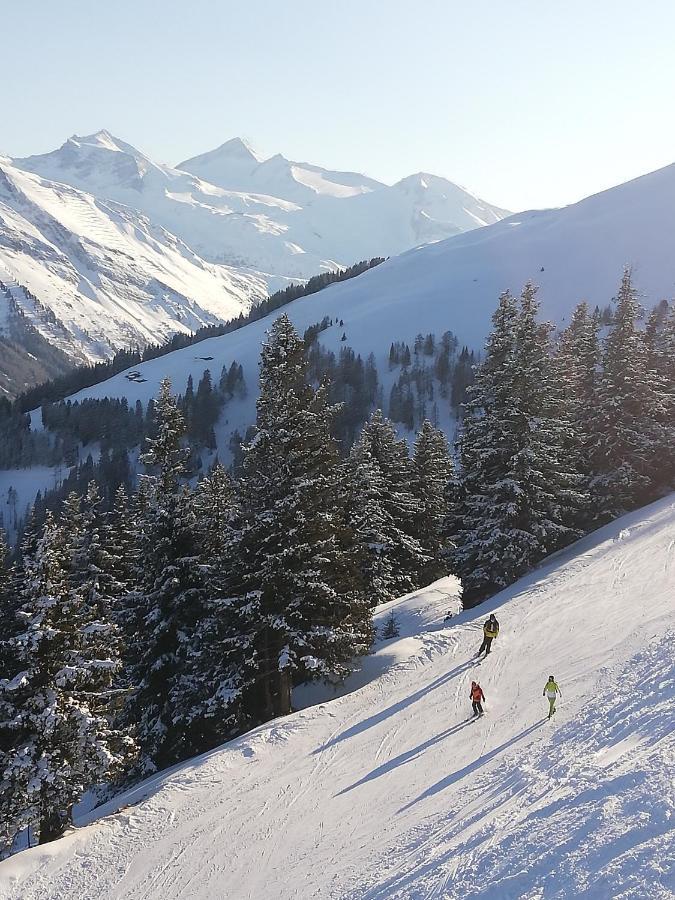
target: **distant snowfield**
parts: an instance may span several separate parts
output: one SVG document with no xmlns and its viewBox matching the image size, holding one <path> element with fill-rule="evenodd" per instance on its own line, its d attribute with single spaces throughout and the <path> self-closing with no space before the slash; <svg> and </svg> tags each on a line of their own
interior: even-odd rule
<svg viewBox="0 0 675 900">
<path fill-rule="evenodd" d="M 361 352 L 385 358 L 391 340 L 413 340 L 417 333 L 452 331 L 474 349 L 482 347 L 498 297 L 506 288 L 517 293 L 528 279 L 540 284 L 544 314 L 562 327 L 579 300 L 604 306 L 615 296 L 624 265 L 633 266 L 635 282 L 648 306 L 675 295 L 672 235 L 675 231 L 675 164 L 558 210 L 531 211 L 509 216 L 442 178 L 418 172 L 389 188 L 363 176 L 288 161 L 279 155 L 262 161 L 242 141 L 230 141 L 217 150 L 180 164 L 191 171 L 156 164 L 134 148 L 104 132 L 82 138 L 74 137 L 53 153 L 0 164 L 0 279 L 14 278 L 29 287 L 66 326 L 66 335 L 45 321 L 40 309 L 24 303 L 28 319 L 59 345 L 91 360 L 111 355 L 114 347 L 142 344 L 238 315 L 287 281 L 378 255 L 391 256 L 384 265 L 288 307 L 293 319 L 310 325 L 327 315 L 345 320 L 347 341 Z M 260 332 L 250 326 L 244 333 L 255 338 Z M 231 335 L 220 345 L 227 354 Z M 0 297 L 0 321 L 7 316 Z M 167 375 L 174 363 L 163 360 Z"/>
<path fill-rule="evenodd" d="M 672 780 L 675 746 L 675 494 L 590 535 L 487 603 L 444 623 L 445 613 L 456 605 L 457 582 L 449 578 L 378 609 L 380 625 L 393 608 L 401 627 L 401 637 L 380 644 L 340 696 L 262 726 L 221 748 L 157 776 L 100 809 L 59 842 L 19 854 L 0 865 L 0 899 L 84 898 L 235 900 L 322 898 L 340 900 L 561 898 L 672 898 L 675 894 L 675 797 Z M 478 665 L 473 657 L 481 639 L 481 623 L 490 611 L 496 611 L 502 627 L 491 658 Z M 553 672 L 564 692 L 556 717 L 546 722 L 543 684 Z M 478 677 L 487 697 L 485 718 L 470 721 L 469 685 Z"/>
</svg>

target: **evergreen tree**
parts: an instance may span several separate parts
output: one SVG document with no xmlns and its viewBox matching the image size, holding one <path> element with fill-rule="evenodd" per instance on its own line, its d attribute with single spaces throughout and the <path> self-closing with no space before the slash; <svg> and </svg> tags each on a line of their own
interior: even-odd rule
<svg viewBox="0 0 675 900">
<path fill-rule="evenodd" d="M 213 391 L 210 371 L 206 369 L 199 383 L 194 401 L 191 427 L 190 431 L 196 441 L 200 444 L 210 449 L 216 449 L 215 433 L 213 429 L 220 411 L 220 401 L 217 393 Z"/>
<path fill-rule="evenodd" d="M 9 604 L 9 594 L 12 572 L 9 563 L 9 550 L 4 531 L 0 528 L 0 622 L 4 621 L 4 615 Z M 0 634 L 0 641 L 7 632 L 4 629 Z"/>
<path fill-rule="evenodd" d="M 206 588 L 206 598 L 186 662 L 186 674 L 196 688 L 190 694 L 190 706 L 180 711 L 187 728 L 192 732 L 192 741 L 204 747 L 214 746 L 256 724 L 250 713 L 250 694 L 254 691 L 257 672 L 255 645 L 244 592 L 242 568 L 239 561 L 242 523 L 239 503 L 234 484 L 224 468 L 218 464 L 208 476 L 201 480 L 193 496 L 193 502 L 201 568 Z"/>
<path fill-rule="evenodd" d="M 656 458 L 656 471 L 653 479 L 655 492 L 672 489 L 675 484 L 675 304 L 671 305 L 664 301 L 655 308 L 648 319 L 644 334 L 646 350 L 646 364 L 654 401 L 653 413 L 654 419 L 649 425 L 654 441 L 654 454 Z"/>
<path fill-rule="evenodd" d="M 447 574 L 447 564 L 444 560 L 444 526 L 449 513 L 448 504 L 449 496 L 448 487 L 453 475 L 453 466 L 446 437 L 427 420 L 425 420 L 415 442 L 412 464 L 413 469 L 412 482 L 412 490 L 418 502 L 417 525 L 417 537 L 431 558 L 423 572 L 422 581 L 432 581 Z"/>
<path fill-rule="evenodd" d="M 161 384 L 154 411 L 156 437 L 150 438 L 142 460 L 151 474 L 143 476 L 140 500 L 144 520 L 140 525 L 140 546 L 135 617 L 142 640 L 138 645 L 134 671 L 136 690 L 127 707 L 126 720 L 138 724 L 138 738 L 143 755 L 141 763 L 145 770 L 164 767 L 203 749 L 190 744 L 190 732 L 185 726 L 185 710 L 190 708 L 194 685 L 185 673 L 185 661 L 189 657 L 195 629 L 203 608 L 204 592 L 197 548 L 194 515 L 187 488 L 181 486 L 187 453 L 180 442 L 185 428 L 184 418 L 172 393 L 170 381 L 166 378 Z"/>
<path fill-rule="evenodd" d="M 569 326 L 562 333 L 554 360 L 554 366 L 558 374 L 561 402 L 558 416 L 569 421 L 567 454 L 568 452 L 571 467 L 583 475 L 585 491 L 589 489 L 593 473 L 591 461 L 594 455 L 598 437 L 598 389 L 600 354 L 598 319 L 590 314 L 586 303 L 582 302 L 575 308 Z M 585 529 L 595 521 L 596 512 L 588 502 L 580 511 L 579 525 Z"/>
<path fill-rule="evenodd" d="M 19 672 L 0 684 L 0 745 L 3 751 L 2 817 L 8 824 L 6 841 L 34 821 L 42 844 L 59 836 L 70 822 L 72 808 L 86 790 L 111 777 L 123 766 L 134 744 L 124 733 L 113 728 L 110 707 L 112 683 L 119 666 L 111 623 L 98 615 L 76 583 L 70 541 L 80 528 L 80 522 L 68 520 L 68 512 L 75 511 L 72 502 L 65 510 L 61 526 L 48 514 L 42 538 L 38 541 L 35 553 L 24 561 L 25 581 L 20 612 L 23 629 L 14 639 Z"/>
<path fill-rule="evenodd" d="M 399 636 L 400 634 L 400 629 L 395 615 L 392 609 L 387 618 L 383 626 L 382 625 L 381 638 L 384 640 L 389 640 Z"/>
<path fill-rule="evenodd" d="M 464 403 L 466 402 L 468 389 L 472 382 L 474 377 L 475 363 L 475 356 L 473 351 L 469 351 L 467 347 L 463 347 L 454 369 L 452 376 L 451 395 L 451 407 L 459 414 Z"/>
<path fill-rule="evenodd" d="M 623 276 L 611 327 L 605 343 L 598 389 L 597 437 L 592 462 L 596 476 L 593 487 L 600 518 L 609 519 L 650 500 L 655 496 L 654 488 L 660 479 L 659 469 L 663 464 L 660 456 L 668 442 L 663 425 L 667 402 L 659 376 L 649 365 L 644 336 L 637 326 L 640 310 L 630 271 L 626 269 Z"/>
<path fill-rule="evenodd" d="M 372 639 L 372 625 L 354 557 L 353 537 L 340 504 L 338 450 L 330 434 L 331 412 L 323 385 L 316 393 L 308 383 L 304 346 L 286 315 L 275 321 L 261 355 L 260 385 L 255 436 L 245 451 L 243 471 L 246 520 L 242 541 L 242 557 L 245 567 L 244 581 L 250 608 L 250 625 L 259 667 L 259 714 L 269 717 L 290 712 L 292 681 L 315 677 L 341 677 L 348 672 L 351 658 L 366 651 Z"/>
<path fill-rule="evenodd" d="M 402 578 L 395 561 L 399 546 L 406 543 L 407 538 L 393 518 L 387 504 L 388 491 L 386 479 L 373 457 L 367 442 L 358 441 L 352 448 L 348 459 L 345 464 L 345 504 L 348 511 L 348 519 L 361 552 L 359 561 L 365 589 L 370 605 L 374 606 L 395 598 L 400 592 Z"/>
<path fill-rule="evenodd" d="M 366 554 L 365 572 L 371 603 L 379 603 L 419 587 L 431 558 L 416 536 L 418 528 L 418 502 L 413 492 L 413 470 L 406 442 L 398 439 L 393 425 L 378 409 L 365 426 L 359 439 L 352 449 L 349 462 L 349 506 L 351 523 Z"/>
<path fill-rule="evenodd" d="M 460 446 L 462 469 L 462 497 L 459 507 L 457 543 L 454 559 L 464 585 L 465 602 L 472 603 L 513 582 L 546 555 L 579 535 L 575 525 L 585 501 L 580 476 L 566 456 L 571 427 L 562 415 L 559 389 L 550 358 L 550 327 L 537 322 L 538 305 L 535 288 L 528 284 L 523 290 L 519 306 L 508 292 L 501 296 L 486 347 L 486 358 L 479 370 L 467 409 Z"/>
</svg>

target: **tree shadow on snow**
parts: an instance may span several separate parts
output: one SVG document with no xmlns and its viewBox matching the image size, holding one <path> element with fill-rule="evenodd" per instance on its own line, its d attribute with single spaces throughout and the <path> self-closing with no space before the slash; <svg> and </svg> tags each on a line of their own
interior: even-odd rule
<svg viewBox="0 0 675 900">
<path fill-rule="evenodd" d="M 338 792 L 337 797 L 385 774 L 419 756 L 431 747 L 473 723 L 476 719 L 472 717 L 466 719 L 443 732 L 429 739 L 416 747 L 409 750 L 390 760 L 373 770 L 353 784 Z"/>
<path fill-rule="evenodd" d="M 404 812 L 416 804 L 444 790 L 489 762 L 503 751 L 529 735 L 543 725 L 546 720 L 544 719 L 531 725 L 516 735 L 455 772 L 451 773 L 430 787 L 416 798 L 400 808 L 397 812 Z"/>
<path fill-rule="evenodd" d="M 314 755 L 320 753 L 332 746 L 365 731 L 370 728 L 375 726 L 405 709 L 425 696 L 431 691 L 443 686 L 455 677 L 471 668 L 475 665 L 475 659 L 471 658 L 452 669 L 421 689 L 405 697 L 398 702 L 361 721 L 344 731 L 313 751 Z"/>
</svg>

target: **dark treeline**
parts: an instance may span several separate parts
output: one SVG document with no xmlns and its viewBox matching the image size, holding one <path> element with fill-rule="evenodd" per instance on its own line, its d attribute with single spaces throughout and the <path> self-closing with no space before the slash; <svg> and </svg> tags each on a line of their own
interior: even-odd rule
<svg viewBox="0 0 675 900">
<path fill-rule="evenodd" d="M 154 405 L 151 400 L 145 410 L 139 400 L 131 409 L 126 398 L 106 398 L 99 399 L 87 398 L 82 400 L 45 403 L 41 409 L 43 430 L 31 430 L 29 416 L 7 400 L 0 398 L 0 469 L 23 468 L 38 465 L 73 467 L 77 464 L 81 449 L 98 442 L 103 453 L 132 449 L 142 444 L 153 429 Z M 187 424 L 187 437 L 194 450 L 215 448 L 214 426 L 225 404 L 235 396 L 242 397 L 246 391 L 242 366 L 235 361 L 228 367 L 223 367 L 218 383 L 213 385 L 210 370 L 206 369 L 195 390 L 192 378 L 188 379 L 181 405 Z"/>
<path fill-rule="evenodd" d="M 444 333 L 438 342 L 434 334 L 418 335 L 414 343 L 414 351 L 403 341 L 392 343 L 389 355 L 389 370 L 400 369 L 400 374 L 391 389 L 386 403 L 375 357 L 371 352 L 365 360 L 346 343 L 337 354 L 321 345 L 317 336 L 336 323 L 327 318 L 307 329 L 304 338 L 308 347 L 309 373 L 314 383 L 327 382 L 330 402 L 340 407 L 333 421 L 333 433 L 344 452 L 348 452 L 365 422 L 374 409 L 387 409 L 388 417 L 411 431 L 418 429 L 427 418 L 437 427 L 442 412 L 460 416 L 468 385 L 472 382 L 476 356 L 465 347 L 457 355 L 458 341 L 450 331 Z"/>
<path fill-rule="evenodd" d="M 332 430 L 337 415 L 327 380 L 317 384 L 312 369 L 316 340 L 306 347 L 285 315 L 274 322 L 262 353 L 256 423 L 243 447 L 236 477 L 217 464 L 192 489 L 187 482 L 189 459 L 183 403 L 164 381 L 154 407 L 154 427 L 141 456 L 147 471 L 132 494 L 120 486 L 108 512 L 96 483 L 66 497 L 58 513 L 28 524 L 17 560 L 0 568 L 1 679 L 0 684 L 0 818 L 5 848 L 30 823 L 41 843 L 57 837 L 69 823 L 73 805 L 88 788 L 129 782 L 211 747 L 291 709 L 293 685 L 312 679 L 341 680 L 373 641 L 372 606 L 415 589 L 451 571 L 462 577 L 464 605 L 473 605 L 529 572 L 542 558 L 610 519 L 664 494 L 675 482 L 675 309 L 661 304 L 639 328 L 640 313 L 630 277 L 626 272 L 603 341 L 600 321 L 582 303 L 558 341 L 540 320 L 536 290 L 528 284 L 519 299 L 504 293 L 465 409 L 455 472 L 445 436 L 427 420 L 421 425 L 412 454 L 380 411 L 373 412 L 344 457 Z M 437 341 L 422 335 L 418 355 L 437 362 Z M 414 365 L 402 344 L 393 348 L 392 366 Z"/>
<path fill-rule="evenodd" d="M 392 343 L 389 354 L 389 369 L 401 367 L 401 374 L 391 388 L 389 400 L 389 417 L 411 430 L 428 417 L 436 427 L 439 422 L 439 398 L 444 405 L 448 402 L 454 415 L 459 416 L 467 396 L 467 388 L 472 381 L 477 359 L 475 353 L 464 346 L 458 355 L 458 341 L 451 331 L 446 331 L 437 342 L 435 334 L 418 334 L 414 342 L 412 354 L 408 344 L 401 342 Z M 435 393 L 438 385 L 438 397 Z"/>
<path fill-rule="evenodd" d="M 459 417 L 476 362 L 476 354 L 465 347 L 458 353 L 458 340 L 448 331 L 438 339 L 434 334 L 418 335 L 412 348 L 402 340 L 392 344 L 389 356 L 389 371 L 398 370 L 399 374 L 387 397 L 383 396 L 380 374 L 373 353 L 364 360 L 345 341 L 337 354 L 321 345 L 319 338 L 329 328 L 344 329 L 343 321 L 325 318 L 306 329 L 303 339 L 308 348 L 311 379 L 317 384 L 326 379 L 329 383 L 329 399 L 332 404 L 340 404 L 340 409 L 333 421 L 332 430 L 344 454 L 348 451 L 364 423 L 375 408 L 386 409 L 389 418 L 414 432 L 428 417 L 436 427 L 451 414 Z M 152 426 L 152 401 L 145 411 L 139 400 L 131 407 L 125 398 L 85 399 L 78 401 L 67 400 L 43 404 L 41 410 L 44 430 L 31 431 L 29 416 L 9 401 L 0 399 L 0 469 L 22 468 L 39 465 L 72 467 L 76 465 L 82 449 L 97 442 L 103 451 L 130 450 L 142 444 Z M 198 465 L 198 451 L 202 448 L 215 449 L 213 426 L 225 403 L 234 396 L 241 397 L 246 392 L 242 367 L 235 362 L 223 371 L 217 384 L 212 385 L 208 369 L 196 389 L 190 380 L 186 388 L 183 410 L 187 423 L 187 438 L 194 450 L 194 464 Z M 240 445 L 247 437 L 236 432 L 231 436 L 230 449 L 236 469 L 241 458 Z M 128 376 L 133 383 L 135 372 Z"/>
<path fill-rule="evenodd" d="M 174 334 L 165 344 L 148 346 L 143 349 L 126 349 L 117 351 L 111 360 L 104 362 L 74 368 L 65 374 L 28 390 L 21 394 L 16 402 L 20 410 L 25 412 L 36 408 L 47 402 L 56 402 L 85 388 L 98 384 L 127 369 L 148 360 L 164 356 L 176 350 L 195 345 L 207 339 L 230 333 L 264 317 L 297 299 L 317 292 L 332 284 L 351 279 L 384 262 L 384 258 L 379 257 L 366 261 L 362 261 L 336 272 L 325 272 L 312 277 L 305 284 L 292 284 L 266 298 L 248 312 L 222 324 L 205 326 L 190 334 Z"/>
</svg>

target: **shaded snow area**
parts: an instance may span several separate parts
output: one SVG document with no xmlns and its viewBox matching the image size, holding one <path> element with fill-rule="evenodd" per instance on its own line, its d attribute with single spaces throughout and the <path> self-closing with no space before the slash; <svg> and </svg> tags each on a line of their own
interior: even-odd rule
<svg viewBox="0 0 675 900">
<path fill-rule="evenodd" d="M 585 538 L 479 608 L 444 619 L 457 605 L 457 583 L 451 578 L 377 609 L 380 628 L 393 610 L 401 635 L 379 642 L 348 685 L 329 701 L 330 688 L 297 691 L 296 703 L 321 702 L 259 728 L 221 748 L 157 776 L 88 815 L 63 840 L 19 854 L 0 865 L 0 897 L 4 900 L 185 898 L 375 900 L 438 898 L 537 898 L 670 898 L 675 896 L 675 800 L 672 778 L 675 749 L 675 494 Z M 495 610 L 502 628 L 489 659 L 476 663 L 482 621 Z M 564 694 L 552 721 L 545 720 L 544 682 L 553 672 Z M 470 719 L 470 680 L 479 679 L 487 698 L 485 717 Z"/>
</svg>

